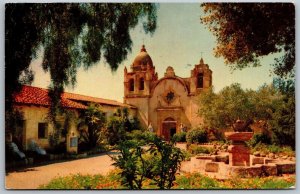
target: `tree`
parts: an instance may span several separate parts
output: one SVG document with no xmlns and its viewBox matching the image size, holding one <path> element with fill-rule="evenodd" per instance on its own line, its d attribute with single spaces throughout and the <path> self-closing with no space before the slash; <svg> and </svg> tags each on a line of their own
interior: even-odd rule
<svg viewBox="0 0 300 194">
<path fill-rule="evenodd" d="M 58 120 L 55 119 L 52 124 L 53 124 L 53 130 L 49 135 L 48 140 L 50 147 L 49 151 L 51 152 L 62 153 L 66 151 L 67 135 L 70 131 L 71 129 L 72 123 L 76 123 L 78 122 L 78 118 L 75 110 L 70 109 L 66 109 L 62 111 L 64 112 L 59 112 L 58 114 L 59 116 L 64 118 L 64 121 Z M 64 140 L 62 143 L 61 138 L 65 139 Z M 48 115 L 48 119 L 50 117 L 52 117 Z"/>
<path fill-rule="evenodd" d="M 211 88 L 208 92 L 200 94 L 199 101 L 200 105 L 199 112 L 200 116 L 204 117 L 204 123 L 205 127 L 215 129 L 226 128 L 230 127 L 234 128 L 235 121 L 239 119 L 244 120 L 263 121 L 267 123 L 267 126 L 272 135 L 272 143 L 279 145 L 288 145 L 295 149 L 295 83 L 293 79 L 287 80 L 275 78 L 272 85 L 263 85 L 257 91 L 249 90 L 242 90 L 239 84 L 233 84 L 230 86 L 224 88 L 218 93 L 214 93 Z"/>
<path fill-rule="evenodd" d="M 276 58 L 273 65 L 275 74 L 282 77 L 294 77 L 295 71 L 295 9 L 294 4 L 290 3 L 204 3 L 201 5 L 206 15 L 201 18 L 201 22 L 208 26 L 209 30 L 216 36 L 217 45 L 214 50 L 217 57 L 224 57 L 225 63 L 230 65 L 234 69 L 241 69 L 250 66 L 256 67 L 260 65 L 259 57 L 266 56 L 273 53 L 283 53 L 282 57 Z"/>
<path fill-rule="evenodd" d="M 6 132 L 5 130 L 5 135 L 9 135 L 6 133 L 11 133 L 13 142 L 15 142 L 20 149 L 23 150 L 23 146 L 22 144 L 23 138 L 22 133 L 23 135 L 23 122 L 22 122 L 24 119 L 23 112 L 14 108 L 15 109 L 11 109 L 10 116 L 6 115 L 10 113 L 6 112 L 5 113 L 5 117 L 9 119 L 5 121 L 5 126 Z"/>
<path fill-rule="evenodd" d="M 199 114 L 204 117 L 205 127 L 212 128 L 222 128 L 233 127 L 233 125 L 237 119 L 245 120 L 249 118 L 251 114 L 251 110 L 253 110 L 252 105 L 249 100 L 245 91 L 241 88 L 240 84 L 233 84 L 224 88 L 217 94 L 214 93 L 212 88 L 206 93 L 200 94 L 200 103 Z"/>
<path fill-rule="evenodd" d="M 91 104 L 80 116 L 80 121 L 78 126 L 80 133 L 80 139 L 81 137 L 89 149 L 95 148 L 99 143 L 101 139 L 102 135 L 101 133 L 103 130 L 105 126 L 106 122 L 106 118 L 104 113 L 99 106 L 95 104 Z"/>
<path fill-rule="evenodd" d="M 124 141 L 126 138 L 126 132 L 124 128 L 124 124 L 121 118 L 119 117 L 111 117 L 109 121 L 108 122 L 105 134 L 108 142 L 110 145 L 114 145 L 119 143 L 120 142 Z"/>
<path fill-rule="evenodd" d="M 285 80 L 278 78 L 274 80 L 274 86 L 284 94 L 283 96 L 283 100 L 276 110 L 272 113 L 272 119 L 270 120 L 271 130 L 273 134 L 272 138 L 274 143 L 282 145 L 288 145 L 295 149 L 295 143 L 296 145 L 295 138 L 296 131 L 295 118 L 295 84 L 294 80 Z"/>
<path fill-rule="evenodd" d="M 51 110 L 54 115 L 56 109 L 60 107 L 60 95 L 63 91 L 65 86 L 70 85 L 75 85 L 77 69 L 82 66 L 87 69 L 96 63 L 103 57 L 110 66 L 112 70 L 116 70 L 118 66 L 126 57 L 131 50 L 132 43 L 129 31 L 137 25 L 141 18 L 147 18 L 143 20 L 144 29 L 146 33 L 153 33 L 156 27 L 156 4 L 128 3 L 58 3 L 36 4 L 14 3 L 16 4 L 6 4 L 5 15 L 5 93 L 6 109 L 11 110 L 13 95 L 20 90 L 22 84 L 27 83 L 31 83 L 34 77 L 34 73 L 29 66 L 32 59 L 36 57 L 38 51 L 43 49 L 43 61 L 42 66 L 45 71 L 50 73 L 51 79 L 50 90 L 49 94 L 52 103 Z"/>
<path fill-rule="evenodd" d="M 204 121 L 205 127 L 210 128 L 229 128 L 227 127 L 235 128 L 234 124 L 238 119 L 247 121 L 252 120 L 269 120 L 273 117 L 271 115 L 276 109 L 282 100 L 282 95 L 273 86 L 269 86 L 265 85 L 258 89 L 257 91 L 249 90 L 244 91 L 239 84 L 233 84 L 224 88 L 217 94 L 213 92 L 212 88 L 207 92 L 201 94 L 199 98 L 200 107 L 199 110 L 199 115 L 204 117 Z"/>
<path fill-rule="evenodd" d="M 124 108 L 120 109 L 120 108 L 113 114 L 115 115 L 111 116 L 108 122 L 106 132 L 106 136 L 109 143 L 109 144 L 114 145 L 126 139 L 131 139 L 133 134 L 130 133 L 132 132 L 141 130 L 139 122 L 137 118 L 130 119 L 129 111 L 128 108 Z M 128 134 L 125 133 L 128 132 Z"/>
</svg>

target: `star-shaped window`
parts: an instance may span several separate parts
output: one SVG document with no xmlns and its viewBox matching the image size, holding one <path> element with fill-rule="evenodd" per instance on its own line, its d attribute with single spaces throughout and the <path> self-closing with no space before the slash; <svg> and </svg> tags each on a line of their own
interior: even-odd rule
<svg viewBox="0 0 300 194">
<path fill-rule="evenodd" d="M 166 98 L 169 103 L 173 100 L 175 96 L 174 92 L 171 91 L 167 93 Z"/>
</svg>

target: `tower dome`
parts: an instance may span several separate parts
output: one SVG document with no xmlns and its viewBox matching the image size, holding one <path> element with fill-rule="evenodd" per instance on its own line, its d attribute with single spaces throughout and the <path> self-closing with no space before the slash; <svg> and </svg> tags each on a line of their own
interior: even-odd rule
<svg viewBox="0 0 300 194">
<path fill-rule="evenodd" d="M 145 48 L 145 45 L 142 45 L 141 51 L 136 57 L 133 62 L 132 67 L 135 69 L 140 69 L 140 68 L 142 69 L 148 65 L 151 65 L 149 66 L 153 67 L 152 59 L 151 58 L 147 52 Z"/>
</svg>

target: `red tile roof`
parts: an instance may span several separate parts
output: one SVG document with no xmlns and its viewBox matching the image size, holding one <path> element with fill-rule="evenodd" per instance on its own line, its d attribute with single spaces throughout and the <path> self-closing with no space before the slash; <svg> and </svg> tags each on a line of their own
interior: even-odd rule
<svg viewBox="0 0 300 194">
<path fill-rule="evenodd" d="M 48 95 L 48 91 L 47 89 L 35 87 L 24 85 L 22 89 L 19 93 L 15 95 L 14 102 L 24 104 L 38 105 L 45 106 L 49 106 L 50 104 L 50 100 Z M 133 107 L 116 101 L 93 97 L 70 93 L 65 92 L 62 95 L 61 101 L 63 106 L 69 108 L 81 109 L 85 109 L 88 107 L 87 106 L 79 102 L 91 102 L 108 105 L 115 106 L 128 107 L 135 108 Z"/>
<path fill-rule="evenodd" d="M 120 102 L 113 100 L 106 99 L 95 97 L 87 96 L 79 94 L 69 93 L 65 92 L 64 94 L 63 92 L 63 98 L 64 98 L 72 100 L 88 102 L 92 102 L 102 104 L 113 106 L 129 107 L 134 108 L 130 105 L 124 104 Z"/>
</svg>

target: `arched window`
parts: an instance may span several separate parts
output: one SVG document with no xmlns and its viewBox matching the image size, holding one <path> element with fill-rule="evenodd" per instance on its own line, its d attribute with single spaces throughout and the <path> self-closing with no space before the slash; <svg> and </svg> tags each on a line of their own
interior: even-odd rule
<svg viewBox="0 0 300 194">
<path fill-rule="evenodd" d="M 139 85 L 139 90 L 144 90 L 144 78 L 140 78 Z"/>
<path fill-rule="evenodd" d="M 134 91 L 134 79 L 130 79 L 129 82 L 129 91 Z"/>
<path fill-rule="evenodd" d="M 197 88 L 203 88 L 203 73 L 199 73 L 197 77 Z"/>
</svg>

